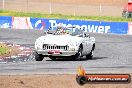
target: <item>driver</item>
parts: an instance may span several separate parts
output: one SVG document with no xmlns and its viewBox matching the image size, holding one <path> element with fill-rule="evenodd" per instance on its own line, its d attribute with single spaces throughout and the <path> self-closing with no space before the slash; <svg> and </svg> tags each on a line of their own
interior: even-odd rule
<svg viewBox="0 0 132 88">
<path fill-rule="evenodd" d="M 61 34 L 65 32 L 64 29 L 62 22 L 61 24 L 60 22 L 57 26 L 57 33 Z"/>
</svg>

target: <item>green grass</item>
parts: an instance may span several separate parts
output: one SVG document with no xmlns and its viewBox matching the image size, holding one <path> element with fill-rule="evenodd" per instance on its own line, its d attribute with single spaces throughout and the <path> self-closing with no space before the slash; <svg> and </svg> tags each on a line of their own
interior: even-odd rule
<svg viewBox="0 0 132 88">
<path fill-rule="evenodd" d="M 4 55 L 10 50 L 8 48 L 3 45 L 0 45 L 0 56 L 3 55 Z"/>
<path fill-rule="evenodd" d="M 28 17 L 43 18 L 54 18 L 63 19 L 67 19 L 82 20 L 94 20 L 109 21 L 124 22 L 132 22 L 132 18 L 125 18 L 119 17 L 105 16 L 100 16 L 102 17 L 96 16 L 78 16 L 68 15 L 56 14 L 52 14 L 38 13 L 32 13 L 18 12 L 14 11 L 0 10 L 0 16 L 11 16 L 24 17 Z"/>
</svg>

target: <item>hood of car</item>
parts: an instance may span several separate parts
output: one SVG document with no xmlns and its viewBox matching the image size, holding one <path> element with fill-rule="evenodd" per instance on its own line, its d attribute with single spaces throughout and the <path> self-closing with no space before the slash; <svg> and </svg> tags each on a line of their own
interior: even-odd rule
<svg viewBox="0 0 132 88">
<path fill-rule="evenodd" d="M 51 35 L 47 34 L 49 35 L 43 36 L 43 38 L 41 38 L 44 44 L 49 44 L 62 45 L 68 45 L 70 42 L 75 43 L 80 43 L 82 39 L 82 37 L 73 36 L 69 35 Z"/>
</svg>

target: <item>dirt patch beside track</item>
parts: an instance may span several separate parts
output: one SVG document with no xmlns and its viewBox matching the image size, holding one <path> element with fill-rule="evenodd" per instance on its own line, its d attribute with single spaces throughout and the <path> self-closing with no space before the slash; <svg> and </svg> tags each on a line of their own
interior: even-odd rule
<svg viewBox="0 0 132 88">
<path fill-rule="evenodd" d="M 15 0 L 11 1 L 6 1 L 5 4 L 5 9 L 10 10 L 20 11 L 25 12 L 34 12 L 45 13 L 62 14 L 69 15 L 73 15 L 77 16 L 75 15 L 88 16 L 93 16 L 91 15 L 98 16 L 116 16 L 121 17 L 122 13 L 123 6 L 125 5 L 128 0 Z M 1 6 L 0 8 L 2 8 Z"/>
<path fill-rule="evenodd" d="M 132 83 L 126 84 L 86 84 L 82 86 L 78 85 L 75 79 L 76 76 L 74 75 L 23 75 L 23 76 L 21 75 L 19 76 L 0 76 L 0 88 L 132 88 Z"/>
<path fill-rule="evenodd" d="M 87 5 L 85 4 L 90 5 L 97 5 L 101 3 L 101 4 L 106 5 L 117 5 L 121 6 L 125 4 L 128 0 L 33 0 L 31 1 L 42 2 L 47 2 L 60 3 L 64 3 L 68 4 L 67 3 L 74 4 L 78 4 Z"/>
</svg>

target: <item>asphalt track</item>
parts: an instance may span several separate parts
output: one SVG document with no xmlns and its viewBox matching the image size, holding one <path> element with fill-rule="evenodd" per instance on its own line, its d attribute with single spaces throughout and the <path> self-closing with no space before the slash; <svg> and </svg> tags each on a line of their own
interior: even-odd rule
<svg viewBox="0 0 132 88">
<path fill-rule="evenodd" d="M 94 54 L 94 58 L 91 60 L 72 61 L 71 59 L 65 60 L 59 59 L 61 60 L 53 61 L 48 58 L 46 58 L 41 62 L 36 62 L 32 57 L 32 60 L 31 61 L 23 62 L 12 63 L 0 64 L 0 75 L 6 75 L 6 74 L 10 75 L 14 75 L 19 74 L 19 75 L 28 74 L 73 74 L 77 73 L 77 67 L 81 65 L 83 66 L 87 73 L 131 73 L 132 71 L 132 36 L 130 35 L 125 35 L 107 34 L 103 34 L 91 33 L 91 36 L 94 36 L 96 39 L 96 48 Z M 33 48 L 34 46 L 35 39 L 41 36 L 45 34 L 41 31 L 35 30 L 20 30 L 4 29 L 0 29 L 0 41 L 7 41 L 12 43 L 19 44 Z"/>
</svg>

